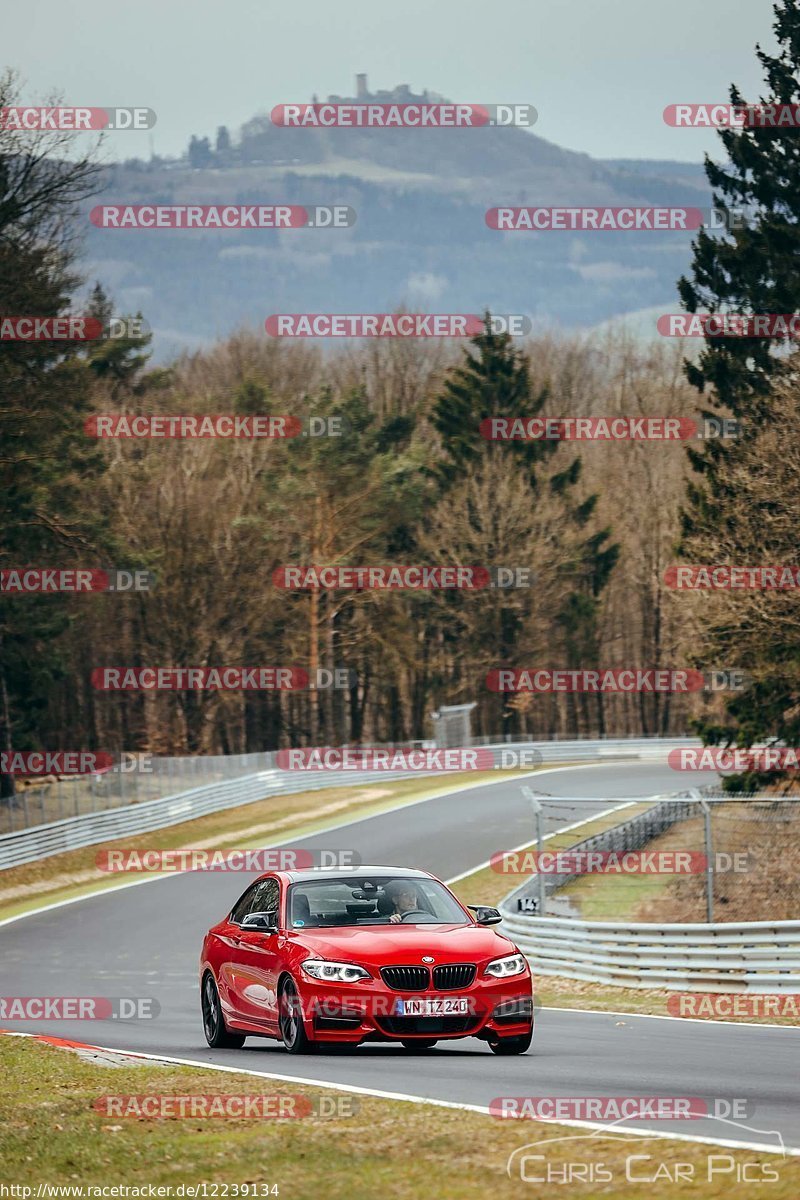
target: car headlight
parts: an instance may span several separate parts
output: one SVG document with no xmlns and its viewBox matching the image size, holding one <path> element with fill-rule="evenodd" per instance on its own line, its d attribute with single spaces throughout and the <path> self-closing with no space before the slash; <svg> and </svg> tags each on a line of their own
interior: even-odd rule
<svg viewBox="0 0 800 1200">
<path fill-rule="evenodd" d="M 312 978 L 329 982 L 341 982 L 348 983 L 371 978 L 370 973 L 362 967 L 348 963 L 323 960 L 308 959 L 301 964 L 302 970 Z"/>
<path fill-rule="evenodd" d="M 499 978 L 506 978 L 523 973 L 526 969 L 526 960 L 522 954 L 517 953 L 513 955 L 508 956 L 494 960 L 488 964 L 485 970 L 485 974 Z"/>
</svg>

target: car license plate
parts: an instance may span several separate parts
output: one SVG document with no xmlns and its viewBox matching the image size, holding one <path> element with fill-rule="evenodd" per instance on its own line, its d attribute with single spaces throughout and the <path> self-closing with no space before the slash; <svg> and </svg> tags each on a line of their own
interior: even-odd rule
<svg viewBox="0 0 800 1200">
<path fill-rule="evenodd" d="M 469 1000 L 465 997 L 451 997 L 431 997 L 400 1000 L 396 1002 L 396 1015 L 413 1016 L 442 1016 L 469 1013 Z"/>
</svg>

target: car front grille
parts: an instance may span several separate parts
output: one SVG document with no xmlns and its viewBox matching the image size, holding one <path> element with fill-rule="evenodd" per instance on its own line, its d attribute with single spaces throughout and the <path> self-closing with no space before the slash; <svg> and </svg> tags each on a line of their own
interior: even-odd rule
<svg viewBox="0 0 800 1200">
<path fill-rule="evenodd" d="M 417 966 L 392 966 L 381 968 L 381 977 L 389 988 L 400 991 L 425 991 L 429 985 L 430 975 L 427 967 Z"/>
<path fill-rule="evenodd" d="M 381 1016 L 376 1022 L 383 1032 L 396 1036 L 416 1035 L 457 1034 L 464 1033 L 477 1024 L 480 1018 L 473 1014 L 464 1014 L 438 1017 Z"/>
<path fill-rule="evenodd" d="M 394 966 L 381 968 L 381 976 L 388 987 L 400 991 L 426 991 L 431 985 L 431 975 L 427 967 L 413 965 L 407 966 Z M 474 981 L 476 974 L 476 964 L 444 964 L 434 967 L 432 975 L 432 987 L 438 991 L 451 991 L 469 987 Z"/>
<path fill-rule="evenodd" d="M 440 991 L 453 990 L 470 986 L 474 980 L 477 967 L 473 964 L 446 964 L 435 967 L 433 971 L 433 985 L 435 989 Z"/>
</svg>

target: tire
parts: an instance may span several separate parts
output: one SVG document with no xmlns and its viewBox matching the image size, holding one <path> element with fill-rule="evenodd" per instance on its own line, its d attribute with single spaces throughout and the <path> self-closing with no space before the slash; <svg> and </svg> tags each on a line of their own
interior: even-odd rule
<svg viewBox="0 0 800 1200">
<path fill-rule="evenodd" d="M 247 1035 L 229 1032 L 225 1025 L 218 990 L 213 975 L 208 971 L 203 980 L 201 992 L 201 1004 L 204 1032 L 208 1045 L 213 1048 L 223 1048 L 240 1049 L 244 1044 Z"/>
<path fill-rule="evenodd" d="M 533 1037 L 533 1026 L 527 1034 L 516 1037 L 508 1037 L 489 1042 L 490 1050 L 497 1055 L 517 1055 L 525 1053 L 530 1047 Z"/>
<path fill-rule="evenodd" d="M 425 1051 L 430 1049 L 437 1044 L 437 1039 L 423 1039 L 413 1039 L 402 1040 L 402 1044 L 405 1049 L 410 1052 L 417 1051 Z"/>
<path fill-rule="evenodd" d="M 315 1053 L 318 1047 L 316 1042 L 308 1038 L 300 1011 L 300 1002 L 296 987 L 291 979 L 287 979 L 281 989 L 279 1001 L 279 1024 L 281 1036 L 287 1052 L 295 1054 Z"/>
</svg>

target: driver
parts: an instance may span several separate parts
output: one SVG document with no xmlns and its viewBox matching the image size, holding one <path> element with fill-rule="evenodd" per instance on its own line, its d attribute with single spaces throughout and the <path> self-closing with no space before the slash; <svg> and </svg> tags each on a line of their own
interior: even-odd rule
<svg viewBox="0 0 800 1200">
<path fill-rule="evenodd" d="M 416 888 L 407 881 L 393 881 L 385 886 L 385 893 L 393 901 L 394 909 L 388 920 L 393 923 L 398 923 L 402 921 L 405 914 L 411 912 L 420 911 L 420 904 Z"/>
</svg>

